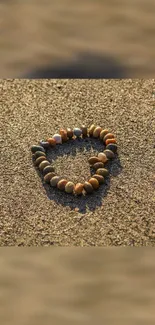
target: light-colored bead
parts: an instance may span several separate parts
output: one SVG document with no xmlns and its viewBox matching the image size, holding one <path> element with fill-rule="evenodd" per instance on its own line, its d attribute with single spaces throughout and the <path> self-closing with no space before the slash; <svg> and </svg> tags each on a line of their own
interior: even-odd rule
<svg viewBox="0 0 155 325">
<path fill-rule="evenodd" d="M 54 134 L 53 137 L 55 140 L 57 144 L 62 144 L 62 138 L 60 134 Z"/>
<path fill-rule="evenodd" d="M 73 192 L 75 185 L 73 182 L 68 182 L 65 187 L 66 194 L 67 193 L 73 193 Z"/>
<path fill-rule="evenodd" d="M 106 163 L 108 160 L 107 156 L 103 153 L 102 152 L 98 154 L 98 157 L 101 162 Z"/>
</svg>

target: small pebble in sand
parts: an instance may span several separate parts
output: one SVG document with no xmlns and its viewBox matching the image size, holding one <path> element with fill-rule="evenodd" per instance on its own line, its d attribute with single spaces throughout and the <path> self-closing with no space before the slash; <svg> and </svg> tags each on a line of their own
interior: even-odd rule
<svg viewBox="0 0 155 325">
<path fill-rule="evenodd" d="M 68 181 L 66 179 L 62 179 L 57 183 L 57 187 L 58 189 L 63 191 L 64 189 L 65 191 L 65 187 Z"/>
<path fill-rule="evenodd" d="M 55 170 L 53 166 L 49 165 L 51 166 L 46 166 L 43 170 L 43 175 L 45 175 L 51 172 L 55 172 L 53 171 Z"/>
<path fill-rule="evenodd" d="M 65 187 L 66 194 L 67 193 L 73 193 L 73 192 L 75 185 L 73 182 L 68 182 Z"/>
<path fill-rule="evenodd" d="M 79 128 L 74 128 L 73 132 L 76 137 L 80 137 L 82 134 L 82 130 Z"/>
<path fill-rule="evenodd" d="M 47 140 L 51 147 L 55 147 L 56 145 L 56 140 L 53 138 L 48 138 L 48 140 Z"/>
<path fill-rule="evenodd" d="M 50 163 L 46 160 L 44 161 L 43 161 L 39 164 L 39 168 L 42 172 L 45 167 L 50 165 Z"/>
<path fill-rule="evenodd" d="M 40 146 L 41 146 L 46 149 L 48 149 L 50 146 L 48 141 L 41 140 L 40 142 Z"/>
<path fill-rule="evenodd" d="M 100 175 L 94 174 L 92 177 L 97 179 L 99 183 L 99 184 L 103 184 L 104 182 L 104 177 Z"/>
<path fill-rule="evenodd" d="M 45 156 L 42 156 L 38 157 L 35 161 L 35 165 L 38 166 L 39 166 L 41 162 L 47 160 Z"/>
<path fill-rule="evenodd" d="M 98 157 L 101 162 L 106 163 L 108 160 L 107 156 L 103 153 L 102 152 L 98 154 Z"/>
<path fill-rule="evenodd" d="M 90 126 L 89 130 L 88 134 L 89 132 L 89 136 L 93 136 L 93 133 L 96 127 L 94 124 Z"/>
<path fill-rule="evenodd" d="M 31 149 L 32 153 L 34 153 L 38 151 L 46 152 L 45 151 L 45 150 L 42 146 L 34 145 L 30 147 L 32 148 Z"/>
<path fill-rule="evenodd" d="M 73 130 L 71 128 L 67 128 L 67 137 L 70 139 L 72 139 L 74 135 Z"/>
<path fill-rule="evenodd" d="M 107 134 L 106 134 L 104 138 L 104 143 L 107 139 L 111 139 L 115 138 L 114 134 L 110 133 L 109 133 Z"/>
<path fill-rule="evenodd" d="M 89 158 L 88 161 L 90 165 L 94 165 L 95 163 L 100 162 L 99 158 L 94 156 L 94 157 Z"/>
<path fill-rule="evenodd" d="M 93 167 L 95 170 L 99 169 L 100 168 L 104 168 L 104 163 L 100 162 L 98 162 L 94 164 Z"/>
<path fill-rule="evenodd" d="M 60 134 L 62 138 L 62 142 L 67 142 L 68 139 L 67 135 L 67 131 L 66 130 L 61 128 L 59 131 Z"/>
<path fill-rule="evenodd" d="M 117 144 L 113 143 L 109 144 L 106 146 L 106 149 L 110 150 L 115 153 L 117 152 Z"/>
<path fill-rule="evenodd" d="M 82 132 L 82 136 L 85 137 L 87 137 L 88 133 L 88 131 L 87 127 L 83 125 L 81 128 Z"/>
<path fill-rule="evenodd" d="M 105 136 L 105 135 L 109 133 L 109 130 L 105 129 L 101 131 L 100 135 L 100 139 L 103 140 L 103 139 Z"/>
<path fill-rule="evenodd" d="M 94 190 L 92 185 L 88 182 L 86 181 L 84 184 L 84 188 L 85 190 L 88 194 L 93 192 L 93 190 Z"/>
<path fill-rule="evenodd" d="M 46 156 L 45 152 L 40 151 L 36 151 L 34 155 L 34 158 L 37 159 L 37 158 L 42 156 Z"/>
<path fill-rule="evenodd" d="M 102 130 L 103 129 L 99 126 L 98 126 L 94 129 L 93 133 L 93 137 L 96 138 L 98 138 L 99 137 Z"/>
<path fill-rule="evenodd" d="M 88 182 L 90 183 L 95 190 L 99 188 L 99 183 L 97 179 L 92 177 L 93 178 L 90 178 Z"/>
<path fill-rule="evenodd" d="M 52 187 L 56 187 L 58 182 L 62 179 L 61 178 L 60 176 L 56 176 L 52 177 L 52 179 L 50 181 L 50 183 Z"/>
<path fill-rule="evenodd" d="M 109 173 L 107 169 L 103 168 L 99 168 L 98 170 L 97 168 L 96 174 L 103 176 L 107 176 Z"/>
<path fill-rule="evenodd" d="M 111 143 L 115 143 L 116 145 L 117 142 L 115 138 L 111 139 L 107 139 L 105 142 L 106 146 Z"/>
<path fill-rule="evenodd" d="M 56 144 L 62 144 L 62 138 L 60 134 L 54 134 L 53 137 L 54 140 L 55 138 Z"/>
<path fill-rule="evenodd" d="M 50 181 L 55 175 L 56 177 L 56 174 L 52 172 L 49 173 L 44 176 L 44 181 L 48 183 L 50 183 Z"/>
<path fill-rule="evenodd" d="M 75 185 L 74 192 L 76 195 L 81 195 L 83 191 L 84 185 L 82 183 L 78 183 Z"/>
<path fill-rule="evenodd" d="M 105 156 L 106 155 L 108 159 L 113 159 L 115 156 L 114 152 L 110 151 L 112 150 L 107 149 L 105 150 L 104 151 Z"/>
</svg>

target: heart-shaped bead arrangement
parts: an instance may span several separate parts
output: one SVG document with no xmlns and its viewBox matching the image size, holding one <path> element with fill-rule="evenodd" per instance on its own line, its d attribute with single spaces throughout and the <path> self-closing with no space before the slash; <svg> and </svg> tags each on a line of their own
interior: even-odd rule
<svg viewBox="0 0 155 325">
<path fill-rule="evenodd" d="M 108 129 L 104 129 L 98 126 L 91 125 L 89 129 L 85 126 L 83 126 L 80 128 L 74 128 L 73 130 L 69 128 L 67 130 L 63 129 L 60 129 L 58 134 L 53 135 L 53 137 L 49 138 L 45 141 L 41 140 L 39 145 L 34 145 L 30 148 L 33 155 L 34 164 L 43 174 L 45 182 L 50 184 L 53 187 L 57 187 L 59 190 L 74 194 L 74 195 L 89 194 L 98 189 L 100 185 L 104 183 L 104 179 L 108 174 L 108 170 L 104 166 L 109 160 L 114 158 L 117 151 L 117 142 L 115 136 Z M 81 138 L 80 137 L 86 138 L 87 137 L 91 137 L 98 138 L 104 143 L 106 147 L 104 151 L 99 153 L 98 156 L 89 158 L 88 163 L 95 169 L 95 174 L 89 178 L 89 180 L 84 182 L 83 184 L 81 183 L 74 184 L 73 182 L 66 179 L 56 174 L 54 167 L 50 163 L 47 159 L 46 155 L 46 151 L 51 148 L 53 148 L 57 145 L 66 142 L 71 139 Z"/>
</svg>

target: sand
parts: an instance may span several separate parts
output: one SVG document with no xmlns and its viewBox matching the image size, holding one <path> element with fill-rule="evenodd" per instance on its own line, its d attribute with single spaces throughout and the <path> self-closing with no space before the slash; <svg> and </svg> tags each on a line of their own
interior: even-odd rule
<svg viewBox="0 0 155 325">
<path fill-rule="evenodd" d="M 133 246 L 154 246 L 155 240 L 155 229 L 154 222 L 155 201 L 154 188 L 155 182 L 154 165 L 155 141 L 154 137 L 155 123 L 155 106 L 153 94 L 154 80 L 35 80 L 9 80 L 0 80 L 0 145 L 1 149 L 0 170 L 0 226 L 1 232 L 0 245 L 15 246 L 47 245 L 64 246 L 110 246 L 114 245 Z M 45 186 L 34 168 L 31 157 L 30 147 L 41 139 L 52 135 L 62 127 L 74 127 L 83 124 L 90 126 L 93 123 L 108 128 L 116 135 L 118 142 L 118 157 L 108 165 L 110 175 L 105 184 L 91 196 L 75 198 L 71 196 L 52 189 L 47 185 Z M 103 147 L 99 141 L 78 141 L 60 146 L 50 154 L 49 159 L 54 159 L 54 165 L 59 173 L 76 181 L 82 181 L 90 175 L 88 159 L 93 153 L 100 151 Z"/>
</svg>

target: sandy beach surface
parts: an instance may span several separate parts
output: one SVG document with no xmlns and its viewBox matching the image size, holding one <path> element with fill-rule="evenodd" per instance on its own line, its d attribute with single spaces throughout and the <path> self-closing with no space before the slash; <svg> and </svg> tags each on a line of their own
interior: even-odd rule
<svg viewBox="0 0 155 325">
<path fill-rule="evenodd" d="M 154 18 L 155 4 L 154 0 L 112 0 L 108 1 L 96 0 L 62 0 L 52 1 L 48 0 L 44 1 L 34 0 L 0 0 L 0 19 L 1 25 L 0 50 L 0 64 L 1 78 L 16 78 L 35 74 L 35 69 L 41 69 L 45 67 L 52 72 L 55 66 L 60 67 L 65 63 L 67 70 L 72 69 L 74 78 L 79 65 L 87 66 L 89 61 L 89 55 L 92 55 L 93 66 L 100 64 L 100 71 L 102 71 L 102 78 L 107 78 L 103 67 L 108 64 L 109 78 L 111 78 L 110 69 L 112 66 L 113 77 L 120 78 L 154 78 L 155 71 L 154 62 L 155 52 L 154 39 L 155 29 Z M 79 59 L 77 64 L 73 63 L 78 55 L 85 55 L 86 59 Z M 109 62 L 107 64 L 107 58 L 111 58 Z M 96 55 L 100 56 L 99 60 Z M 90 72 L 91 66 L 88 67 Z M 44 73 L 40 72 L 40 76 Z"/>
<path fill-rule="evenodd" d="M 154 136 L 155 124 L 154 80 L 16 80 L 0 80 L 0 145 L 1 149 L 0 170 L 0 228 L 1 232 L 0 245 L 19 245 L 28 246 L 32 245 L 81 246 L 123 245 L 130 246 L 155 245 L 155 227 L 154 223 L 155 199 L 154 191 L 155 181 L 154 167 L 155 155 L 155 140 Z M 91 196 L 75 198 L 69 195 L 55 190 L 44 184 L 34 168 L 31 157 L 30 147 L 41 139 L 51 136 L 62 127 L 74 127 L 83 124 L 89 126 L 93 123 L 109 129 L 116 135 L 118 142 L 118 156 L 108 166 L 110 173 L 105 184 Z M 71 179 L 75 182 L 83 181 L 90 176 L 88 158 L 103 149 L 103 144 L 96 140 L 92 141 L 76 140 L 59 146 L 49 153 L 49 159 L 53 161 L 56 170 L 59 174 Z"/>
</svg>

